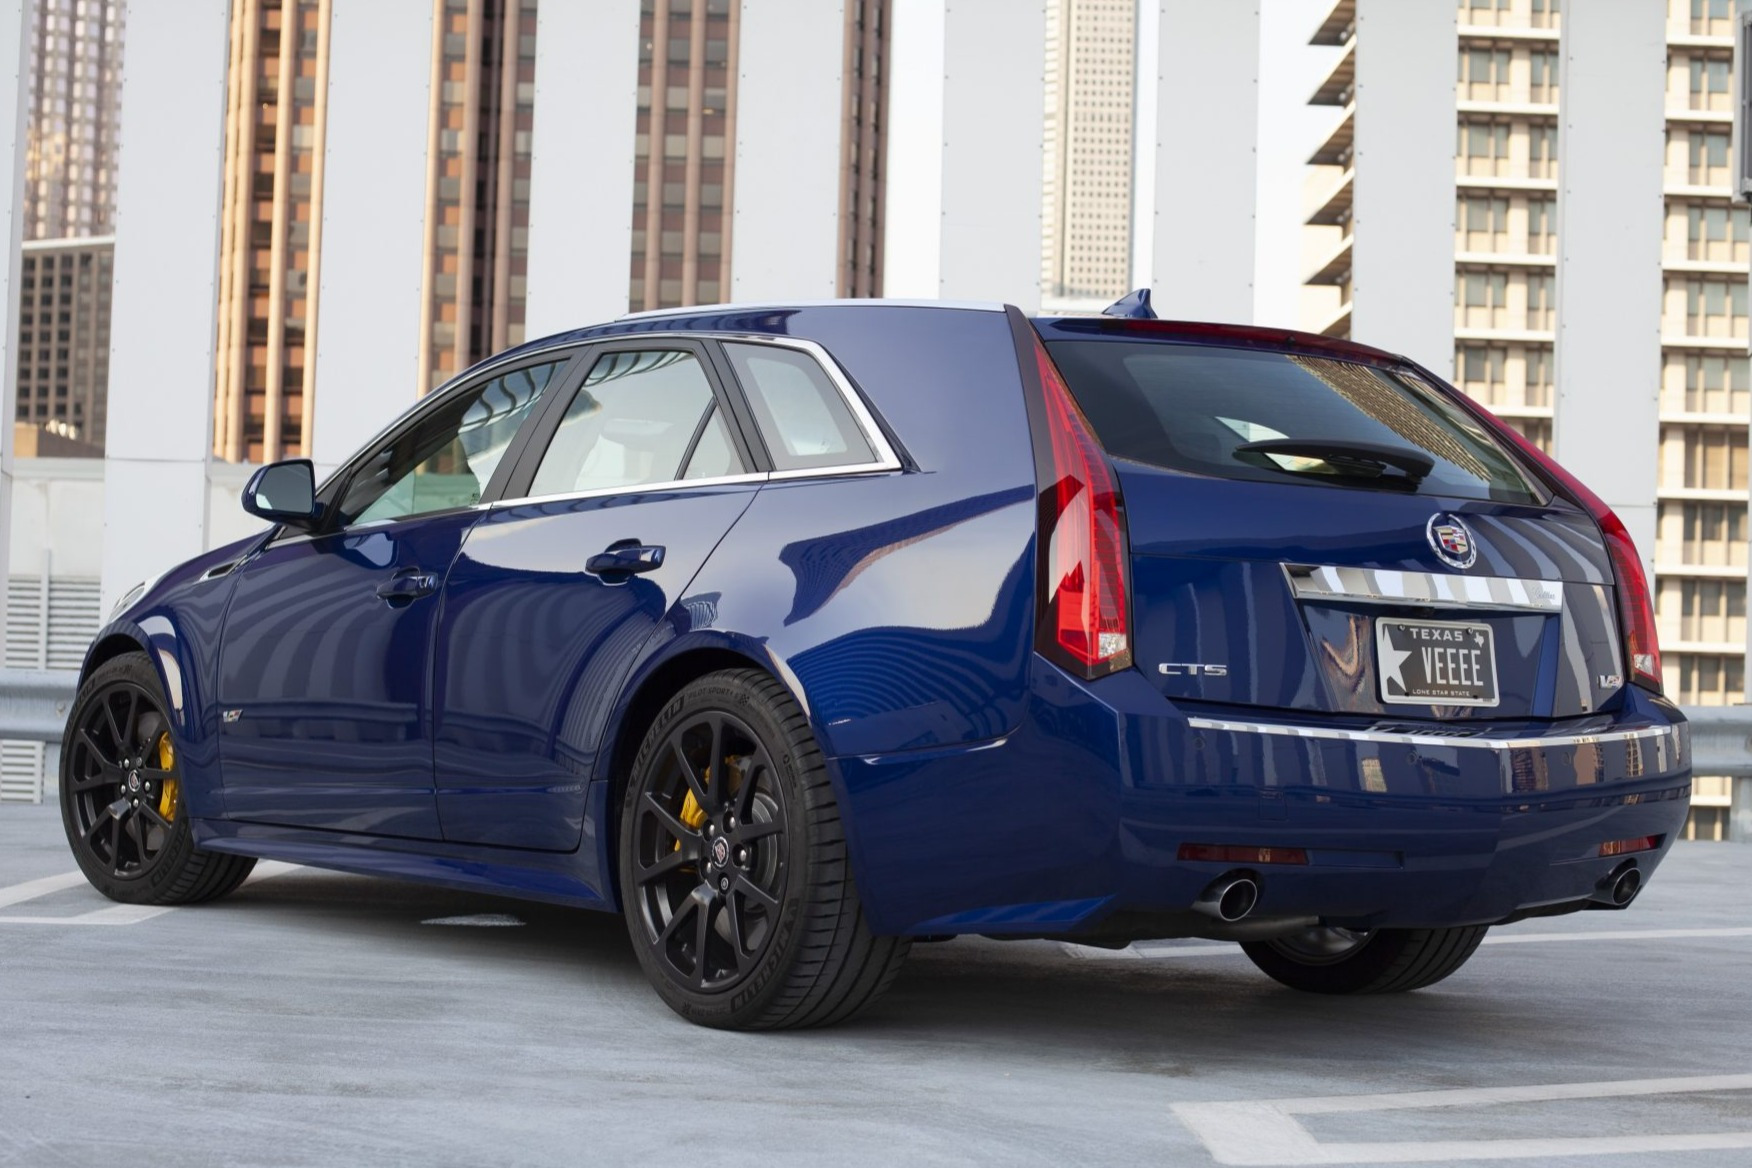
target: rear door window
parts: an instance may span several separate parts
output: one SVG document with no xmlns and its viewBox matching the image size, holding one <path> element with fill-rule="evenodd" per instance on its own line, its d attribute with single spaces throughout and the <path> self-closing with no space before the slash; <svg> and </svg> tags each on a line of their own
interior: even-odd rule
<svg viewBox="0 0 1752 1168">
<path fill-rule="evenodd" d="M 1047 347 L 1107 451 L 1113 456 L 1194 474 L 1263 481 L 1317 483 L 1509 502 L 1542 502 L 1543 497 L 1496 438 L 1459 406 L 1411 372 L 1318 356 L 1196 345 L 1094 341 L 1058 341 Z M 1428 461 L 1430 469 L 1421 475 L 1369 460 L 1381 454 Z M 1329 457 L 1298 451 L 1289 440 L 1325 444 Z M 1246 447 L 1263 443 L 1280 447 L 1270 452 Z"/>
<path fill-rule="evenodd" d="M 541 458 L 528 494 L 537 497 L 673 482 L 688 477 L 736 474 L 746 469 L 722 428 L 712 429 L 718 414 L 714 390 L 698 356 L 689 349 L 616 350 L 600 355 L 574 396 Z M 695 450 L 703 437 L 705 450 Z"/>
<path fill-rule="evenodd" d="M 723 346 L 744 391 L 777 471 L 800 470 L 872 463 L 877 459 L 836 386 L 812 356 L 800 351 L 776 346 L 727 343 Z"/>
</svg>

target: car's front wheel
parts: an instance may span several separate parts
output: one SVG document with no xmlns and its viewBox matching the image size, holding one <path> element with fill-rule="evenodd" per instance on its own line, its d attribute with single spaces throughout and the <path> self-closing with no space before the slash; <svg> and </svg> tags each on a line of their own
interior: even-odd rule
<svg viewBox="0 0 1752 1168">
<path fill-rule="evenodd" d="M 1488 930 L 1485 926 L 1450 928 L 1353 930 L 1320 926 L 1272 940 L 1243 944 L 1244 951 L 1262 971 L 1286 986 L 1303 991 L 1333 995 L 1393 993 L 1419 989 L 1441 981 L 1461 967 L 1479 946 Z"/>
<path fill-rule="evenodd" d="M 731 1029 L 777 1029 L 831 1024 L 845 1019 L 875 1000 L 892 982 L 909 949 L 908 939 L 871 935 L 852 876 L 841 819 L 822 756 L 800 708 L 776 680 L 755 670 L 711 674 L 686 687 L 662 710 L 646 736 L 627 783 L 620 813 L 619 870 L 623 907 L 640 964 L 663 999 L 681 1015 L 703 1025 Z"/>
<path fill-rule="evenodd" d="M 60 796 L 65 831 L 77 862 L 92 885 L 110 899 L 136 904 L 175 905 L 208 901 L 234 890 L 251 872 L 255 859 L 204 851 L 195 846 L 170 721 L 156 674 L 146 655 L 132 652 L 110 660 L 94 670 L 77 694 L 63 740 L 60 773 Z"/>
</svg>

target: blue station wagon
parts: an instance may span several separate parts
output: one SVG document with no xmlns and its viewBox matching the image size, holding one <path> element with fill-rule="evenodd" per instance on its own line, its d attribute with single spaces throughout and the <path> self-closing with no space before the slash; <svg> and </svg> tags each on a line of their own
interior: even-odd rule
<svg viewBox="0 0 1752 1168">
<path fill-rule="evenodd" d="M 262 467 L 243 504 L 273 526 L 130 591 L 90 649 L 62 751 L 61 802 L 72 851 L 96 888 L 125 903 L 192 904 L 231 892 L 261 857 L 624 913 L 637 957 L 663 1000 L 691 1021 L 727 1029 L 813 1026 L 845 1020 L 886 990 L 914 942 L 970 934 L 1118 947 L 1145 938 L 1234 940 L 1266 974 L 1298 990 L 1338 994 L 1417 990 L 1457 970 L 1496 923 L 1630 904 L 1685 822 L 1691 778 L 1684 718 L 1663 696 L 1649 589 L 1620 520 L 1561 467 L 1424 368 L 1364 346 L 1280 330 L 1157 321 L 1137 294 L 1100 318 L 1031 318 L 1006 305 L 877 301 L 710 307 L 636 315 L 516 347 L 431 393 L 318 488 L 308 461 Z"/>
</svg>

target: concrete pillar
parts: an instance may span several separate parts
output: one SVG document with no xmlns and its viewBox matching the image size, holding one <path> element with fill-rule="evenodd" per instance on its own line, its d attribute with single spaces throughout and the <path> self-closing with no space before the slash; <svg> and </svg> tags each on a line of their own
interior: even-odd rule
<svg viewBox="0 0 1752 1168">
<path fill-rule="evenodd" d="M 228 0 L 181 0 L 170 8 L 150 0 L 130 0 L 122 87 L 105 474 L 102 600 L 105 610 L 130 586 L 206 549 L 208 541 L 208 464 L 211 451 L 229 10 Z"/>
<path fill-rule="evenodd" d="M 1556 457 L 1618 513 L 1634 540 L 1653 582 L 1661 364 L 1663 193 L 1666 67 L 1666 6 L 1643 0 L 1591 0 L 1565 8 L 1561 47 L 1559 161 L 1556 374 L 1554 444 Z"/>
<path fill-rule="evenodd" d="M 1154 104 L 1154 136 L 1140 152 L 1139 166 L 1154 169 L 1151 270 L 1135 275 L 1133 283 L 1151 285 L 1156 312 L 1166 318 L 1244 323 L 1252 321 L 1259 96 L 1259 8 L 1256 0 L 1159 0 L 1155 74 L 1139 74 L 1140 101 Z"/>
<path fill-rule="evenodd" d="M 1006 301 L 1033 313 L 1039 309 L 1041 293 L 1045 8 L 1043 0 L 894 0 L 885 291 L 890 296 Z"/>
<path fill-rule="evenodd" d="M 425 310 L 421 270 L 426 249 L 428 130 L 435 41 L 432 0 L 334 0 L 331 29 L 323 208 L 313 459 L 321 474 L 333 469 L 418 398 L 420 325 Z"/>
<path fill-rule="evenodd" d="M 33 5 L 32 0 L 0 0 L 0 144 L 0 198 L 5 199 L 0 217 L 0 232 L 4 232 L 5 260 L 0 266 L 0 367 L 0 630 L 5 627 L 13 478 L 13 427 L 16 414 L 16 328 L 21 241 L 24 213 L 25 131 L 29 89 L 28 54 Z"/>
<path fill-rule="evenodd" d="M 1445 376 L 1452 372 L 1454 340 L 1454 246 L 1457 11 L 1452 3 L 1357 0 L 1357 34 L 1352 338 L 1406 356 Z"/>
<path fill-rule="evenodd" d="M 525 336 L 531 339 L 620 316 L 628 310 L 628 263 L 631 252 L 640 22 L 640 0 L 592 0 L 586 3 L 549 3 L 538 6 L 534 123 L 532 133 L 527 291 Z"/>
<path fill-rule="evenodd" d="M 731 300 L 748 302 L 832 298 L 838 291 L 844 118 L 845 0 L 813 0 L 806 6 L 791 0 L 742 0 L 738 62 Z"/>
</svg>

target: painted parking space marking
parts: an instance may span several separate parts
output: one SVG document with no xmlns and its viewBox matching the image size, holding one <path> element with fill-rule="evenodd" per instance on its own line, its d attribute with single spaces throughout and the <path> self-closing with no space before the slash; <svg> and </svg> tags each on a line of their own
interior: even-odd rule
<svg viewBox="0 0 1752 1168">
<path fill-rule="evenodd" d="M 1514 933 L 1487 935 L 1482 945 L 1537 943 L 1631 941 L 1733 938 L 1752 937 L 1752 927 L 1701 927 L 1697 928 L 1574 931 L 1570 932 Z M 1149 960 L 1194 957 L 1240 956 L 1243 950 L 1236 943 L 1156 945 L 1145 941 L 1143 949 L 1136 945 L 1116 950 L 1061 942 L 1060 947 L 1070 957 L 1085 960 Z"/>
<path fill-rule="evenodd" d="M 523 920 L 511 914 L 497 913 L 483 913 L 427 919 L 420 922 L 424 925 L 455 927 L 518 927 L 526 924 Z"/>
<path fill-rule="evenodd" d="M 137 924 L 176 910 L 176 906 L 110 904 L 101 908 L 70 916 L 28 915 L 0 916 L 0 925 L 101 926 L 119 926 Z M 86 876 L 77 871 L 39 879 L 0 889 L 0 907 L 9 907 L 87 884 Z M 276 861 L 261 861 L 244 883 L 250 884 L 298 870 L 302 866 Z"/>
<path fill-rule="evenodd" d="M 1752 1130 L 1687 1134 L 1418 1141 L 1320 1142 L 1303 1126 L 1297 1116 L 1452 1107 L 1473 1107 L 1568 1100 L 1752 1090 L 1752 1073 L 1674 1078 L 1228 1102 L 1172 1104 L 1171 1110 L 1185 1127 L 1198 1137 L 1218 1164 L 1278 1168 L 1349 1163 L 1432 1162 L 1529 1159 L 1541 1157 L 1752 1149 Z"/>
</svg>

